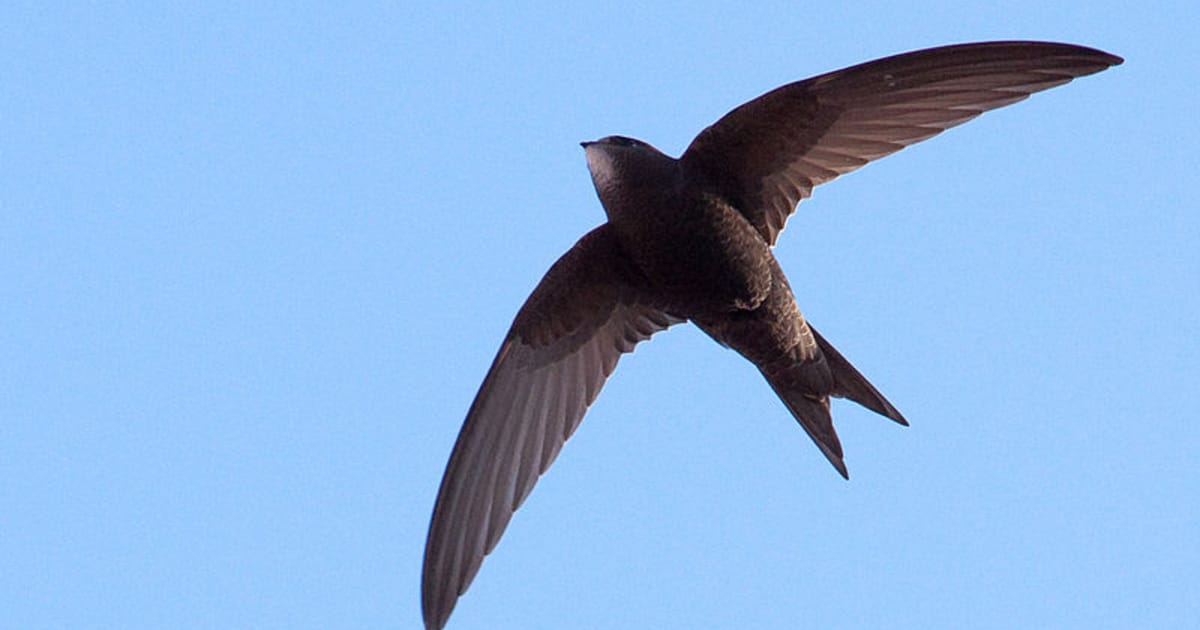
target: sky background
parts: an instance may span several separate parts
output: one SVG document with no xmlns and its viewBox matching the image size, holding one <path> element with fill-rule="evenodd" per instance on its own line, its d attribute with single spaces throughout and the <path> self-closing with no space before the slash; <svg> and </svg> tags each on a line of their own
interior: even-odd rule
<svg viewBox="0 0 1200 630">
<path fill-rule="evenodd" d="M 421 551 L 440 476 L 465 413 L 515 312 L 551 263 L 604 217 L 577 142 L 617 133 L 639 137 L 673 155 L 728 109 L 781 84 L 886 55 L 940 44 L 997 39 L 1046 39 L 1091 45 L 1126 57 L 1126 64 L 988 115 L 819 188 L 793 217 L 776 250 L 804 312 L 913 422 L 906 430 L 847 402 L 833 405 L 852 480 L 840 479 L 751 365 L 689 326 L 675 327 L 627 356 L 550 472 L 541 481 L 451 617 L 449 628 L 1184 628 L 1200 617 L 1200 213 L 1196 210 L 1200 8 L 1193 2 L 845 3 L 623 3 L 494 7 L 414 1 L 371 4 L 3 3 L 0 24 L 0 628 L 418 628 Z"/>
</svg>

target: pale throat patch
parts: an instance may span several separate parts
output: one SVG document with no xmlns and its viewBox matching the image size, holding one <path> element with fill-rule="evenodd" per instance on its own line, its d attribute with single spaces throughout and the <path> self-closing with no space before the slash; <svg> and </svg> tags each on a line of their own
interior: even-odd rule
<svg viewBox="0 0 1200 630">
<path fill-rule="evenodd" d="M 589 171 L 598 190 L 603 191 L 611 189 L 618 184 L 619 175 L 612 158 L 608 151 L 598 146 L 591 146 L 586 149 L 586 155 Z"/>
</svg>

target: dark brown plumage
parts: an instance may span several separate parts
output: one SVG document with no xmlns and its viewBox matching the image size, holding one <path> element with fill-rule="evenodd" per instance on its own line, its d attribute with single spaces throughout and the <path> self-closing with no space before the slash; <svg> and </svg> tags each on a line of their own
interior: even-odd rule
<svg viewBox="0 0 1200 630">
<path fill-rule="evenodd" d="M 904 425 L 903 416 L 803 318 L 771 248 L 798 202 L 810 195 L 813 187 L 990 110 L 1122 62 L 1119 57 L 1079 46 L 1034 42 L 996 42 L 935 48 L 886 58 L 783 86 L 740 106 L 700 133 L 678 160 L 638 140 L 614 136 L 582 145 L 609 221 L 587 234 L 555 263 L 520 310 L 467 415 L 443 478 L 429 531 L 421 588 L 426 628 L 441 628 L 517 509 L 575 429 L 622 353 L 666 327 L 689 319 L 713 338 L 753 362 L 821 451 L 845 478 L 843 453 L 829 413 L 830 396 L 845 397 Z"/>
</svg>

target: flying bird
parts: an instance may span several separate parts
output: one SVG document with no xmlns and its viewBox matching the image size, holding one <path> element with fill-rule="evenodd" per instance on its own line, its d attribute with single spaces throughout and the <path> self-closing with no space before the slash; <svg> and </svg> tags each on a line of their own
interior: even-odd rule
<svg viewBox="0 0 1200 630">
<path fill-rule="evenodd" d="M 608 221 L 586 234 L 553 265 L 519 311 L 468 412 L 447 465 L 434 508 L 424 558 L 421 599 L 426 628 L 441 628 L 540 475 L 550 466 L 623 354 L 667 327 L 689 320 L 720 344 L 733 349 L 752 362 L 815 444 L 843 477 L 849 478 L 830 413 L 830 397 L 846 398 L 906 426 L 901 413 L 803 317 L 772 249 L 789 216 L 814 187 L 991 110 L 1123 62 L 1121 58 L 1098 50 L 1066 44 L 1035 42 L 990 42 L 933 48 L 885 58 L 782 86 L 740 106 L 700 133 L 677 159 L 640 140 L 615 135 L 582 144 L 593 181 Z"/>
</svg>

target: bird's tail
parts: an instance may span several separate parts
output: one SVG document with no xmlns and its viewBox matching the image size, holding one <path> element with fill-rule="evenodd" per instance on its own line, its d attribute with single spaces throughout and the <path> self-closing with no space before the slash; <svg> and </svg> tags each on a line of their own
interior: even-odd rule
<svg viewBox="0 0 1200 630">
<path fill-rule="evenodd" d="M 774 372 L 760 370 L 774 390 L 807 434 L 835 468 L 843 477 L 848 479 L 848 473 L 843 457 L 843 451 L 832 421 L 828 395 L 814 395 L 808 386 L 796 384 L 788 371 Z"/>
<path fill-rule="evenodd" d="M 899 411 L 843 356 L 810 324 L 809 326 L 821 351 L 824 356 L 832 374 L 834 386 L 831 395 L 849 399 L 904 426 L 909 426 L 907 422 Z"/>
<path fill-rule="evenodd" d="M 817 394 L 812 387 L 814 381 L 806 366 L 796 365 L 788 369 L 765 369 L 761 370 L 770 385 L 817 446 L 842 476 L 849 478 L 843 457 L 843 451 L 830 415 L 829 395 L 846 398 L 899 423 L 907 426 L 907 422 L 896 408 L 822 336 L 809 324 L 810 328 L 825 360 L 832 383 L 829 389 L 822 388 L 828 395 Z"/>
</svg>

